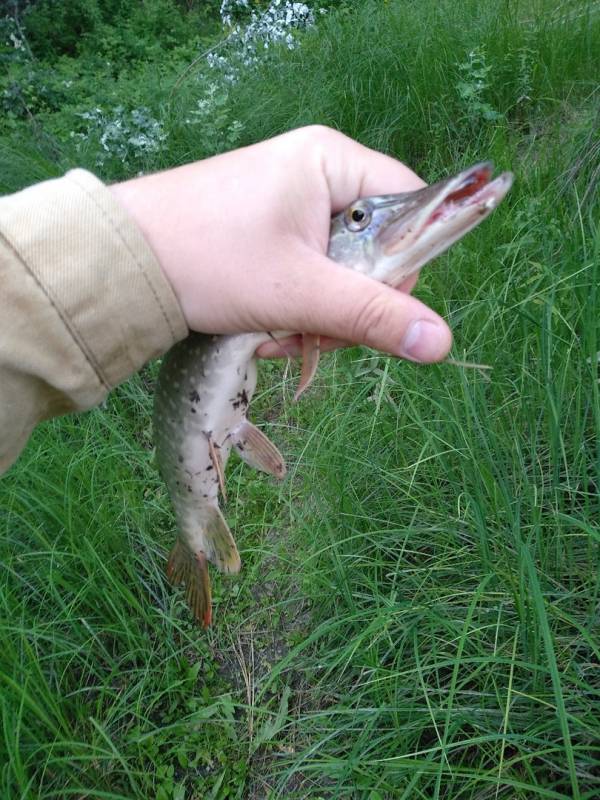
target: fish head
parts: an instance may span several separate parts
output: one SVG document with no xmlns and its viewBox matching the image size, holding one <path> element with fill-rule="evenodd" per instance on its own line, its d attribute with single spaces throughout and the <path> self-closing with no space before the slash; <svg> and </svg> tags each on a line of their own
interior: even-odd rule
<svg viewBox="0 0 600 800">
<path fill-rule="evenodd" d="M 491 213 L 505 196 L 513 182 L 513 174 L 507 171 L 492 181 L 493 166 L 489 161 L 474 165 L 454 176 L 412 192 L 374 196 L 358 200 L 332 219 L 328 256 L 334 260 L 391 286 L 397 286 L 415 271 L 448 248 Z"/>
</svg>

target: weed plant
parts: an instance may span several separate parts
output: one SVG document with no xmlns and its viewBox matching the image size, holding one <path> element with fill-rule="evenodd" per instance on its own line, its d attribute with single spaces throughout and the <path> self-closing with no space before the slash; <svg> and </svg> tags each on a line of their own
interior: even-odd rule
<svg viewBox="0 0 600 800">
<path fill-rule="evenodd" d="M 510 2 L 390 1 L 331 6 L 292 51 L 285 47 L 226 87 L 201 63 L 179 75 L 221 34 L 216 16 L 172 44 L 148 34 L 141 57 L 111 45 L 110 67 L 82 44 L 75 53 L 23 53 L 9 63 L 14 98 L 41 84 L 57 95 L 4 118 L 0 153 L 2 189 L 9 191 L 82 162 L 107 179 L 183 162 L 309 123 L 324 123 L 405 160 L 430 181 L 488 157 L 517 175 L 511 195 L 487 222 L 424 271 L 415 293 L 446 316 L 455 330 L 454 358 L 493 367 L 415 366 L 358 347 L 326 357 L 310 395 L 293 406 L 293 369 L 265 362 L 253 416 L 286 454 L 290 475 L 281 488 L 237 462 L 229 464 L 227 513 L 245 562 L 240 577 L 215 578 L 215 625 L 206 633 L 193 626 L 181 594 L 167 585 L 163 566 L 174 535 L 174 517 L 153 463 L 150 415 L 156 364 L 113 392 L 102 409 L 40 425 L 19 461 L 0 483 L 0 705 L 0 797 L 5 798 L 363 798 L 369 800 L 592 798 L 600 797 L 599 474 L 600 233 L 598 228 L 600 19 L 595 3 Z M 102 132 L 72 138 L 78 116 L 100 106 L 108 117 L 120 106 L 126 116 L 142 106 L 165 134 L 157 149 L 103 161 Z M 104 20 L 106 41 L 120 41 L 121 32 Z"/>
</svg>

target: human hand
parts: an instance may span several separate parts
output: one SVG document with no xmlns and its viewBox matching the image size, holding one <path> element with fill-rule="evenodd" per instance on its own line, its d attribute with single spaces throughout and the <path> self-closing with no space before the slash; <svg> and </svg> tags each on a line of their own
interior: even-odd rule
<svg viewBox="0 0 600 800">
<path fill-rule="evenodd" d="M 188 165 L 114 185 L 110 189 L 137 222 L 154 251 L 178 299 L 190 329 L 211 333 L 290 330 L 321 334 L 323 350 L 353 341 L 416 361 L 429 362 L 443 359 L 451 346 L 451 334 L 445 322 L 429 308 L 408 294 L 417 279 L 413 275 L 396 290 L 342 266 L 326 257 L 331 216 L 362 196 L 416 190 L 425 183 L 399 161 L 364 147 L 334 130 L 318 126 L 298 129 L 256 145 Z M 275 342 L 262 345 L 257 354 L 266 357 L 285 354 Z M 297 344 L 284 342 L 286 353 L 297 350 Z"/>
</svg>

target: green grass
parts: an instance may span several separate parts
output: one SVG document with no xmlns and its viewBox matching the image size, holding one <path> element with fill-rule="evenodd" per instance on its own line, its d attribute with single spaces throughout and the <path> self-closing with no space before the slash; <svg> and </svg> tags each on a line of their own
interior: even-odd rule
<svg viewBox="0 0 600 800">
<path fill-rule="evenodd" d="M 240 577 L 215 578 L 215 625 L 207 634 L 192 625 L 180 592 L 170 589 L 164 576 L 164 560 L 173 540 L 174 519 L 153 463 L 150 423 L 154 366 L 112 393 L 105 408 L 41 425 L 17 465 L 0 481 L 0 704 L 0 798 L 362 798 L 366 799 L 595 798 L 600 795 L 600 657 L 599 398 L 600 236 L 598 211 L 600 19 L 592 3 L 578 19 L 560 22 L 549 0 L 531 4 L 390 2 L 343 8 L 321 19 L 318 32 L 227 93 L 220 122 L 204 138 L 183 122 L 201 90 L 191 76 L 171 99 L 168 79 L 150 107 L 164 121 L 171 138 L 149 168 L 215 152 L 221 131 L 235 119 L 242 121 L 241 145 L 310 121 L 323 122 L 406 160 L 430 180 L 486 157 L 516 173 L 516 184 L 502 207 L 480 228 L 424 272 L 416 293 L 448 318 L 455 332 L 454 357 L 494 367 L 485 371 L 442 365 L 421 368 L 357 348 L 326 357 L 311 393 L 297 407 L 291 403 L 295 378 L 281 365 L 265 364 L 253 415 L 287 456 L 290 475 L 281 488 L 231 459 L 226 510 L 245 562 Z M 16 122 L 23 144 L 15 154 L 13 129 L 6 133 L 0 157 L 6 191 L 76 163 L 66 131 L 71 110 L 62 107 L 42 118 L 43 127 Z M 98 91 L 107 97 L 120 89 L 106 79 Z M 139 63 L 135 75 L 152 74 L 153 65 Z M 181 68 L 162 64 L 173 81 Z M 480 73 L 486 86 L 473 92 Z"/>
</svg>

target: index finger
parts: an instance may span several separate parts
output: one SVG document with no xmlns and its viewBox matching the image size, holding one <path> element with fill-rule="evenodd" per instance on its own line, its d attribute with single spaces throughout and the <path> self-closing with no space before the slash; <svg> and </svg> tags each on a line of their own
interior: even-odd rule
<svg viewBox="0 0 600 800">
<path fill-rule="evenodd" d="M 332 129 L 325 128 L 323 135 L 323 151 L 321 157 L 322 170 L 328 184 L 331 201 L 331 212 L 337 213 L 360 197 L 382 194 L 408 192 L 422 188 L 426 183 L 413 171 L 399 160 L 369 148 Z"/>
</svg>

